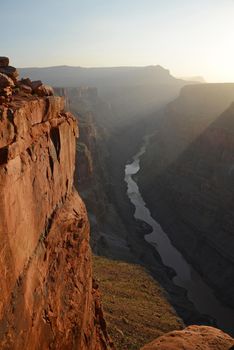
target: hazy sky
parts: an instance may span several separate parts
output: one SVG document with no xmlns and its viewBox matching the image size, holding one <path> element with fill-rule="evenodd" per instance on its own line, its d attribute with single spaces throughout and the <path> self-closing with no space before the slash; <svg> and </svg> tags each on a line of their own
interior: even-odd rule
<svg viewBox="0 0 234 350">
<path fill-rule="evenodd" d="M 30 66 L 70 65 L 91 66 L 148 65 L 159 64 L 169 69 L 174 76 L 182 76 L 203 75 L 207 81 L 234 81 L 234 0 L 104 0 L 0 0 L 1 46 L 0 55 L 7 55 L 12 58 L 12 64 L 19 67 Z"/>
</svg>

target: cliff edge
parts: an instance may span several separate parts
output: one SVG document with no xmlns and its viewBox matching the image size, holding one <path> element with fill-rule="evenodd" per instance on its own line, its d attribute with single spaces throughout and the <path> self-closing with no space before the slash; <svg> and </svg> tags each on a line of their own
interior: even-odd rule
<svg viewBox="0 0 234 350">
<path fill-rule="evenodd" d="M 10 67 L 8 58 L 0 57 L 0 184 L 1 188 L 0 207 L 0 271 L 1 277 L 0 288 L 1 292 L 0 305 L 0 349 L 96 349 L 111 349 L 112 345 L 108 337 L 100 304 L 98 287 L 92 280 L 91 254 L 89 243 L 89 226 L 85 206 L 73 186 L 73 175 L 75 167 L 75 150 L 78 131 L 76 122 L 72 114 L 64 111 L 64 102 L 62 98 L 53 96 L 53 90 L 39 81 L 32 82 L 28 79 L 18 80 L 18 73 L 14 67 Z"/>
</svg>

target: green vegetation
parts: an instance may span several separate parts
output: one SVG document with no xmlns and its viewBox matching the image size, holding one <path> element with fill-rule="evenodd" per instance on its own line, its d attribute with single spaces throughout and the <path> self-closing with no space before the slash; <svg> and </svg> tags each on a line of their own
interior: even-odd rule
<svg viewBox="0 0 234 350">
<path fill-rule="evenodd" d="M 99 286 L 102 293 L 102 301 L 109 332 L 116 346 L 117 350 L 139 350 L 140 347 L 153 340 L 164 333 L 177 329 L 183 329 L 183 323 L 167 300 L 165 293 L 159 284 L 149 275 L 145 269 L 139 266 L 111 260 L 105 258 L 93 256 L 93 260 L 94 276 L 99 283 Z"/>
</svg>

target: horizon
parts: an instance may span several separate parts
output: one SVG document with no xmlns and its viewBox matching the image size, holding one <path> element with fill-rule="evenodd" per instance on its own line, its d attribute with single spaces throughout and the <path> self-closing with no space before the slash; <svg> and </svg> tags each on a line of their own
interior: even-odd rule
<svg viewBox="0 0 234 350">
<path fill-rule="evenodd" d="M 17 69 L 43 69 L 56 68 L 65 67 L 72 68 L 93 69 L 108 69 L 129 68 L 141 68 L 156 67 L 160 67 L 163 69 L 168 71 L 171 76 L 177 79 L 188 81 L 190 80 L 195 82 L 199 84 L 234 84 L 234 78 L 233 81 L 208 81 L 205 76 L 199 75 L 177 76 L 172 73 L 168 68 L 161 65 L 162 64 L 135 66 L 129 66 L 125 65 L 119 66 L 84 66 L 74 65 L 60 64 L 62 65 L 42 66 L 27 66 L 17 67 Z M 195 80 L 198 78 L 204 81 Z"/>
<path fill-rule="evenodd" d="M 12 65 L 19 67 L 42 67 L 59 66 L 102 67 L 141 66 L 160 65 L 168 68 L 174 77 L 186 77 L 201 76 L 208 82 L 234 82 L 234 51 L 231 40 L 231 35 L 234 31 L 234 23 L 232 19 L 234 11 L 234 0 L 225 0 L 221 3 L 217 0 L 208 0 L 204 3 L 200 0 L 195 3 L 182 0 L 176 0 L 172 5 L 170 1 L 146 0 L 143 5 L 140 0 L 135 0 L 134 5 L 131 0 L 121 0 L 117 3 L 111 1 L 107 3 L 103 0 L 88 0 L 84 3 L 78 0 L 68 0 L 65 5 L 62 1 L 52 0 L 48 3 L 44 0 L 37 4 L 24 0 L 20 2 L 11 0 L 2 4 L 0 17 L 2 25 L 7 28 L 1 54 L 12 58 Z M 14 26 L 8 26 L 13 20 Z"/>
<path fill-rule="evenodd" d="M 222 84 L 230 83 L 230 84 L 234 83 L 234 82 L 210 82 L 206 80 L 203 76 L 194 76 L 182 77 L 174 76 L 170 71 L 168 68 L 166 68 L 159 64 L 155 64 L 157 65 L 136 66 L 89 66 L 91 67 L 85 66 L 78 66 L 66 65 L 46 66 L 42 66 L 22 67 L 17 67 L 17 69 L 44 69 L 61 68 L 65 68 L 63 67 L 70 68 L 91 69 L 116 69 L 127 68 L 125 69 L 134 68 L 142 68 L 159 67 L 164 70 L 168 71 L 168 74 L 176 79 L 188 81 L 190 80 L 201 84 L 205 83 L 208 84 L 218 84 L 218 83 Z"/>
<path fill-rule="evenodd" d="M 113 65 L 107 66 L 109 65 L 103 66 L 85 66 L 75 65 L 61 64 L 57 64 L 59 65 L 39 66 L 25 66 L 17 67 L 17 69 L 43 69 L 56 68 L 65 67 L 72 68 L 93 69 L 107 69 L 128 68 L 141 68 L 156 67 L 160 67 L 163 69 L 168 71 L 171 76 L 177 79 L 185 80 L 189 81 L 190 78 L 193 81 L 192 79 L 198 78 L 204 81 L 194 80 L 194 82 L 195 82 L 203 84 L 203 83 L 208 84 L 234 84 L 234 79 L 229 81 L 222 80 L 220 81 L 215 81 L 217 80 L 211 81 L 207 80 L 205 76 L 201 75 L 197 75 L 193 74 L 185 76 L 178 76 L 172 73 L 170 69 L 160 64 L 137 65 L 127 65 L 111 66 Z"/>
</svg>

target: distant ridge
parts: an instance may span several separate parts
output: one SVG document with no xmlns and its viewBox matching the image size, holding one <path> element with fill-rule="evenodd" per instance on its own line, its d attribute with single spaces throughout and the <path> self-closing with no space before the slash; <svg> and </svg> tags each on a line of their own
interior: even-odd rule
<svg viewBox="0 0 234 350">
<path fill-rule="evenodd" d="M 175 78 L 171 75 L 169 70 L 157 65 L 156 66 L 136 67 L 111 67 L 91 68 L 63 66 L 40 68 L 23 68 L 19 69 L 21 77 L 29 77 L 34 80 L 42 79 L 46 83 L 55 87 L 71 88 L 88 87 L 93 87 L 97 88 L 99 97 L 109 104 L 116 116 L 116 120 L 120 118 L 127 121 L 132 116 L 140 116 L 152 113 L 161 108 L 178 96 L 181 87 L 195 82 L 190 82 Z"/>
<path fill-rule="evenodd" d="M 206 83 L 206 79 L 205 81 L 204 77 L 200 76 L 193 76 L 191 77 L 180 77 L 180 79 L 187 81 L 189 81 L 201 83 Z"/>
<path fill-rule="evenodd" d="M 38 79 L 41 77 L 47 83 L 56 86 L 76 87 L 81 85 L 94 86 L 99 88 L 109 86 L 122 86 L 149 85 L 154 85 L 177 82 L 177 81 L 182 79 L 177 79 L 172 76 L 168 70 L 159 65 L 142 67 L 130 67 L 126 66 L 120 67 L 100 67 L 96 68 L 90 67 L 76 67 L 64 65 L 60 66 L 56 66 L 39 68 L 34 67 L 28 68 L 20 68 L 19 72 L 21 76 L 28 76 L 31 78 Z"/>
</svg>

